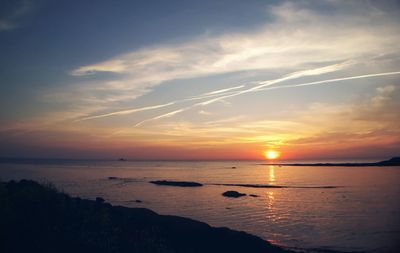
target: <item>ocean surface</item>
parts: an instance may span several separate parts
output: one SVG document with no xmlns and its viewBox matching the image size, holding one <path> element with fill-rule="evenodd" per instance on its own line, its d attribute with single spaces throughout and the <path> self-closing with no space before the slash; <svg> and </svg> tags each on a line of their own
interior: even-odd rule
<svg viewBox="0 0 400 253">
<path fill-rule="evenodd" d="M 380 252 L 396 252 L 400 247 L 400 167 L 302 167 L 262 165 L 260 161 L 191 162 L 152 161 L 147 162 L 121 161 L 47 160 L 7 160 L 0 162 L 0 180 L 32 179 L 42 182 L 52 182 L 60 189 L 74 196 L 93 199 L 99 196 L 104 198 L 109 203 L 131 207 L 143 207 L 152 209 L 158 213 L 182 216 L 202 221 L 214 226 L 223 226 L 252 233 L 275 244 L 294 249 L 305 249 L 318 252 L 343 251 Z M 205 185 L 201 187 L 188 187 L 160 186 L 149 183 L 150 180 L 163 180 L 194 181 Z M 264 184 L 290 187 L 288 188 L 258 188 L 217 185 L 219 184 Z M 220 194 L 228 190 L 234 190 L 248 194 L 254 194 L 260 197 L 247 196 L 235 199 L 224 197 Z M 114 176 L 118 179 L 108 179 Z"/>
</svg>

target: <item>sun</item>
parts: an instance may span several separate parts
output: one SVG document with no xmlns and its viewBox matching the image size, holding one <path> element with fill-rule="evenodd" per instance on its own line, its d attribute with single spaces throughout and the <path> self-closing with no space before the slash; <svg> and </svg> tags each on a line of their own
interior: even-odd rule
<svg viewBox="0 0 400 253">
<path fill-rule="evenodd" d="M 268 151 L 264 151 L 264 155 L 266 159 L 270 160 L 274 160 L 278 158 L 279 158 L 280 154 L 278 151 L 272 150 L 266 150 Z"/>
</svg>

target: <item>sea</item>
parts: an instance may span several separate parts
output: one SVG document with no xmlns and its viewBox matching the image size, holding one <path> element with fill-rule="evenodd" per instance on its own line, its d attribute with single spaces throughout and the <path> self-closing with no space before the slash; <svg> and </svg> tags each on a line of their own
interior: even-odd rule
<svg viewBox="0 0 400 253">
<path fill-rule="evenodd" d="M 269 165 L 259 161 L 134 161 L 15 159 L 2 159 L 0 163 L 0 181 L 28 179 L 46 183 L 51 182 L 60 190 L 74 196 L 92 199 L 101 197 L 111 204 L 132 207 L 148 208 L 160 214 L 183 216 L 204 222 L 216 227 L 227 227 L 256 235 L 272 243 L 294 250 L 306 252 L 400 252 L 400 167 L 322 167 L 306 166 L 302 167 Z M 202 183 L 203 187 L 183 187 L 155 185 L 149 182 L 156 180 L 187 181 Z M 238 198 L 227 198 L 221 194 L 231 189 L 248 195 Z M 249 186 L 260 185 L 271 185 L 277 188 L 261 188 L 238 186 L 241 185 Z"/>
</svg>

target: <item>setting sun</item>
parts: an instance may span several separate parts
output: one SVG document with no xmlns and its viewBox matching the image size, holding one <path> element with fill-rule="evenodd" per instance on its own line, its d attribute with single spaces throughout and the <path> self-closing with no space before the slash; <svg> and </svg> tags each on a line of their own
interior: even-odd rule
<svg viewBox="0 0 400 253">
<path fill-rule="evenodd" d="M 266 159 L 271 160 L 273 160 L 279 158 L 280 154 L 279 152 L 272 150 L 266 150 L 268 151 L 264 151 L 264 155 Z"/>
</svg>

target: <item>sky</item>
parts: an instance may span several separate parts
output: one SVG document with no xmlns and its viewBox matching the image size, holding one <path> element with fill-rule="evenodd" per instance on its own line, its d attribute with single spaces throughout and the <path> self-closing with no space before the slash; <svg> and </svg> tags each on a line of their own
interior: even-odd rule
<svg viewBox="0 0 400 253">
<path fill-rule="evenodd" d="M 380 159 L 400 155 L 400 1 L 327 0 L 271 1 L 252 0 L 190 1 L 91 1 L 7 0 L 0 3 L 0 157 L 112 159 L 122 157 L 141 160 L 156 159 L 169 160 L 264 159 L 264 152 L 270 150 L 279 151 L 281 160 L 334 159 Z"/>
</svg>

